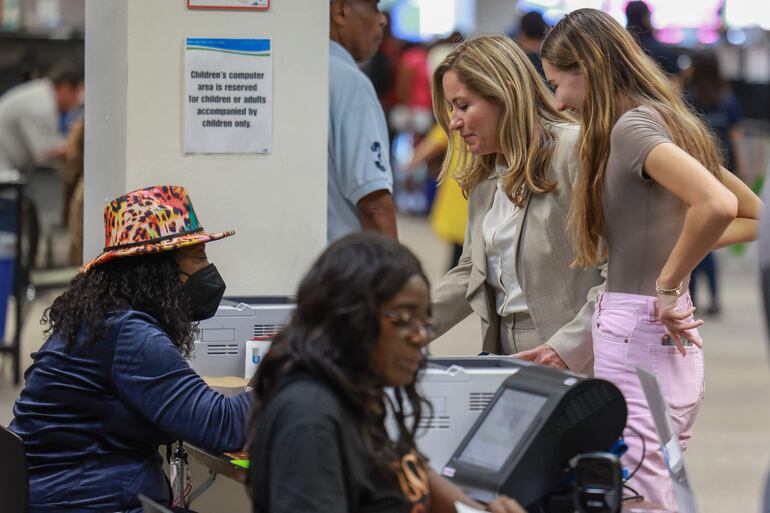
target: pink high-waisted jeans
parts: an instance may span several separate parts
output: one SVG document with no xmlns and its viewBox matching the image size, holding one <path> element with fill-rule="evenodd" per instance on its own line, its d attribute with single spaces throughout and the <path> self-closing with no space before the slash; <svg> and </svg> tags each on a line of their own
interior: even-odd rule
<svg viewBox="0 0 770 513">
<path fill-rule="evenodd" d="M 644 437 L 646 448 L 642 465 L 628 483 L 648 501 L 676 511 L 676 504 L 671 480 L 660 449 L 660 441 L 636 372 L 636 367 L 640 366 L 656 375 L 667 403 L 674 431 L 679 434 L 679 443 L 683 452 L 692 434 L 692 428 L 704 390 L 704 360 L 702 350 L 693 345 L 686 347 L 686 356 L 682 356 L 675 346 L 663 344 L 666 330 L 658 318 L 658 302 L 656 297 L 622 293 L 602 293 L 597 303 L 592 325 L 595 376 L 610 381 L 621 390 L 627 403 L 628 417 L 624 439 L 630 450 L 622 457 L 622 463 L 631 472 L 639 463 L 642 453 L 642 443 L 640 437 Z M 678 299 L 679 309 L 686 309 L 692 304 L 688 293 Z"/>
</svg>

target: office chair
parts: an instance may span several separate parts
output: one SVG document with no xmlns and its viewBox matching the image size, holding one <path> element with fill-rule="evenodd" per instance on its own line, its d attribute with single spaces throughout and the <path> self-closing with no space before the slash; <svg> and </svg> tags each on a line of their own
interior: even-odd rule
<svg viewBox="0 0 770 513">
<path fill-rule="evenodd" d="M 27 512 L 29 487 L 25 449 L 22 439 L 4 426 L 0 426 L 0 466 L 0 502 L 4 513 L 23 513 Z"/>
<path fill-rule="evenodd" d="M 138 494 L 138 498 L 143 508 L 145 513 L 174 513 L 172 510 L 160 504 L 146 496 L 142 494 Z"/>
</svg>

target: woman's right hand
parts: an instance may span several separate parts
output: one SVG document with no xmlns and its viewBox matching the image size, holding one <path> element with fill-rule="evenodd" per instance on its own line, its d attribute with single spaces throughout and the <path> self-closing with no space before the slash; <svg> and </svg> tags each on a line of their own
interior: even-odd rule
<svg viewBox="0 0 770 513">
<path fill-rule="evenodd" d="M 703 324 L 703 320 L 690 319 L 696 307 L 691 306 L 684 310 L 677 310 L 677 296 L 662 294 L 658 294 L 659 314 L 660 321 L 666 328 L 667 334 L 671 337 L 681 354 L 685 357 L 686 353 L 683 341 L 688 340 L 701 349 L 703 345 L 702 339 L 698 336 L 690 331 L 697 328 Z"/>
</svg>

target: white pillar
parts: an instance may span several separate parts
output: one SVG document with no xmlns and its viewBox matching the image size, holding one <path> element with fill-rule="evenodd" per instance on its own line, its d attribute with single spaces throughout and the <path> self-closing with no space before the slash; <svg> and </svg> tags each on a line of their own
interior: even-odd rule
<svg viewBox="0 0 770 513">
<path fill-rule="evenodd" d="M 86 24 L 85 260 L 97 255 L 103 246 L 103 207 L 107 201 L 127 191 L 151 185 L 178 184 L 187 188 L 206 231 L 236 229 L 236 236 L 207 246 L 207 252 L 228 283 L 228 295 L 276 295 L 293 293 L 302 274 L 325 245 L 328 102 L 328 3 L 317 0 L 273 0 L 268 11 L 187 10 L 186 0 L 86 0 Z M 273 83 L 273 145 L 271 154 L 225 155 L 184 155 L 183 150 L 184 40 L 188 37 L 268 38 L 272 40 Z"/>
</svg>

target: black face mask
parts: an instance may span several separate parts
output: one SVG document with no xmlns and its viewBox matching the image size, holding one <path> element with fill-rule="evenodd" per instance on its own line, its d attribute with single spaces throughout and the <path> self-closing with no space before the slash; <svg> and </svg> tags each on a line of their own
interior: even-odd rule
<svg viewBox="0 0 770 513">
<path fill-rule="evenodd" d="M 220 303 L 226 289 L 226 285 L 213 263 L 190 275 L 183 272 L 181 273 L 188 276 L 188 280 L 183 284 L 183 289 L 190 302 L 193 321 L 201 321 L 210 318 L 214 316 Z"/>
</svg>

